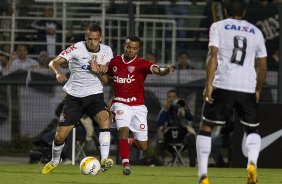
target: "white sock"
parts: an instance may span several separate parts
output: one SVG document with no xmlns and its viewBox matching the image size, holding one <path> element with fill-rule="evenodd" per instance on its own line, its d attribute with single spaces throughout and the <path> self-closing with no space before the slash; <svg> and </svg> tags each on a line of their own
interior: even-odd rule
<svg viewBox="0 0 282 184">
<path fill-rule="evenodd" d="M 199 178 L 204 175 L 207 175 L 208 161 L 211 150 L 211 138 L 210 136 L 198 135 L 196 139 L 197 158 L 198 160 L 198 176 Z"/>
<path fill-rule="evenodd" d="M 104 158 L 108 158 L 109 154 L 110 144 L 111 136 L 109 131 L 104 131 L 106 132 L 100 132 L 99 136 L 100 148 L 101 156 L 101 160 L 106 159 Z"/>
<path fill-rule="evenodd" d="M 248 158 L 248 166 L 251 162 L 252 163 L 257 167 L 257 162 L 260 150 L 261 143 L 261 139 L 260 135 L 259 135 L 255 133 L 250 133 L 246 138 L 245 146 L 246 146 Z"/>
<path fill-rule="evenodd" d="M 54 144 L 54 140 L 52 146 L 52 158 L 51 163 L 54 165 L 56 165 L 60 163 L 61 155 L 62 150 L 65 144 L 65 143 L 61 145 L 58 146 Z"/>
</svg>

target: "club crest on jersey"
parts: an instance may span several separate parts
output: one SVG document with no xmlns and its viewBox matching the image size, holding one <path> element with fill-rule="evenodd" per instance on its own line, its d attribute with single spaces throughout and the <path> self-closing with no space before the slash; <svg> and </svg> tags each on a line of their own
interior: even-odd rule
<svg viewBox="0 0 282 184">
<path fill-rule="evenodd" d="M 113 72 L 117 72 L 117 67 L 115 65 L 113 68 Z"/>
<path fill-rule="evenodd" d="M 107 55 L 103 54 L 102 54 L 100 58 L 100 62 L 103 63 L 105 59 L 105 56 Z"/>
<path fill-rule="evenodd" d="M 128 66 L 128 70 L 131 74 L 135 69 L 135 67 L 133 66 Z"/>
</svg>

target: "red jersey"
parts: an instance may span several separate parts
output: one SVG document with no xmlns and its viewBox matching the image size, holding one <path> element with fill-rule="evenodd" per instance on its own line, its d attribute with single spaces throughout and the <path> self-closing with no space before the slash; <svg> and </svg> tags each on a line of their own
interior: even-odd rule
<svg viewBox="0 0 282 184">
<path fill-rule="evenodd" d="M 151 70 L 152 66 L 156 66 L 156 63 L 141 58 L 137 56 L 133 59 L 127 62 L 124 59 L 122 54 L 111 59 L 109 64 L 108 75 L 113 78 L 113 82 L 114 94 L 115 98 L 113 99 L 113 103 L 118 102 L 126 104 L 131 106 L 138 105 L 144 105 L 144 82 L 148 74 L 152 74 Z"/>
</svg>

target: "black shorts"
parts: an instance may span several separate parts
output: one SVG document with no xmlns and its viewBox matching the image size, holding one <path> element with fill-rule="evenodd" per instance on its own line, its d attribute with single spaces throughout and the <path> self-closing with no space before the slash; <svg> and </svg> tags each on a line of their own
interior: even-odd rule
<svg viewBox="0 0 282 184">
<path fill-rule="evenodd" d="M 84 97 L 81 98 L 72 96 L 68 94 L 65 98 L 64 100 L 64 104 L 62 112 L 59 119 L 59 126 L 66 126 L 73 125 L 77 124 L 83 115 L 83 114 L 87 114 L 92 120 L 96 114 L 102 111 L 103 110 L 108 110 L 106 103 L 104 101 L 104 97 L 102 93 L 101 94 L 97 94 Z"/>
<path fill-rule="evenodd" d="M 202 120 L 207 123 L 212 124 L 221 125 L 225 124 L 228 118 L 232 113 L 233 109 L 235 109 L 241 119 L 241 123 L 246 126 L 253 127 L 257 127 L 259 124 L 257 118 L 257 111 L 258 105 L 257 105 L 255 93 L 249 93 L 233 91 L 216 88 L 212 93 L 212 97 L 214 98 L 214 102 L 212 104 L 205 102 L 204 103 L 202 111 Z"/>
</svg>

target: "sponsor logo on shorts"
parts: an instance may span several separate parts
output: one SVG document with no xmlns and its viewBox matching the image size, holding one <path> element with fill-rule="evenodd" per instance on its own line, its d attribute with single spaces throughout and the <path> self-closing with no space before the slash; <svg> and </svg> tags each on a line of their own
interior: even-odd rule
<svg viewBox="0 0 282 184">
<path fill-rule="evenodd" d="M 140 124 L 140 128 L 141 130 L 145 129 L 146 125 L 145 127 L 145 124 Z"/>
<path fill-rule="evenodd" d="M 124 102 L 130 102 L 137 101 L 137 98 L 136 97 L 126 98 L 127 99 L 120 97 L 115 97 L 114 100 Z"/>
<path fill-rule="evenodd" d="M 121 115 L 125 112 L 122 110 L 117 110 L 116 114 Z"/>
</svg>

